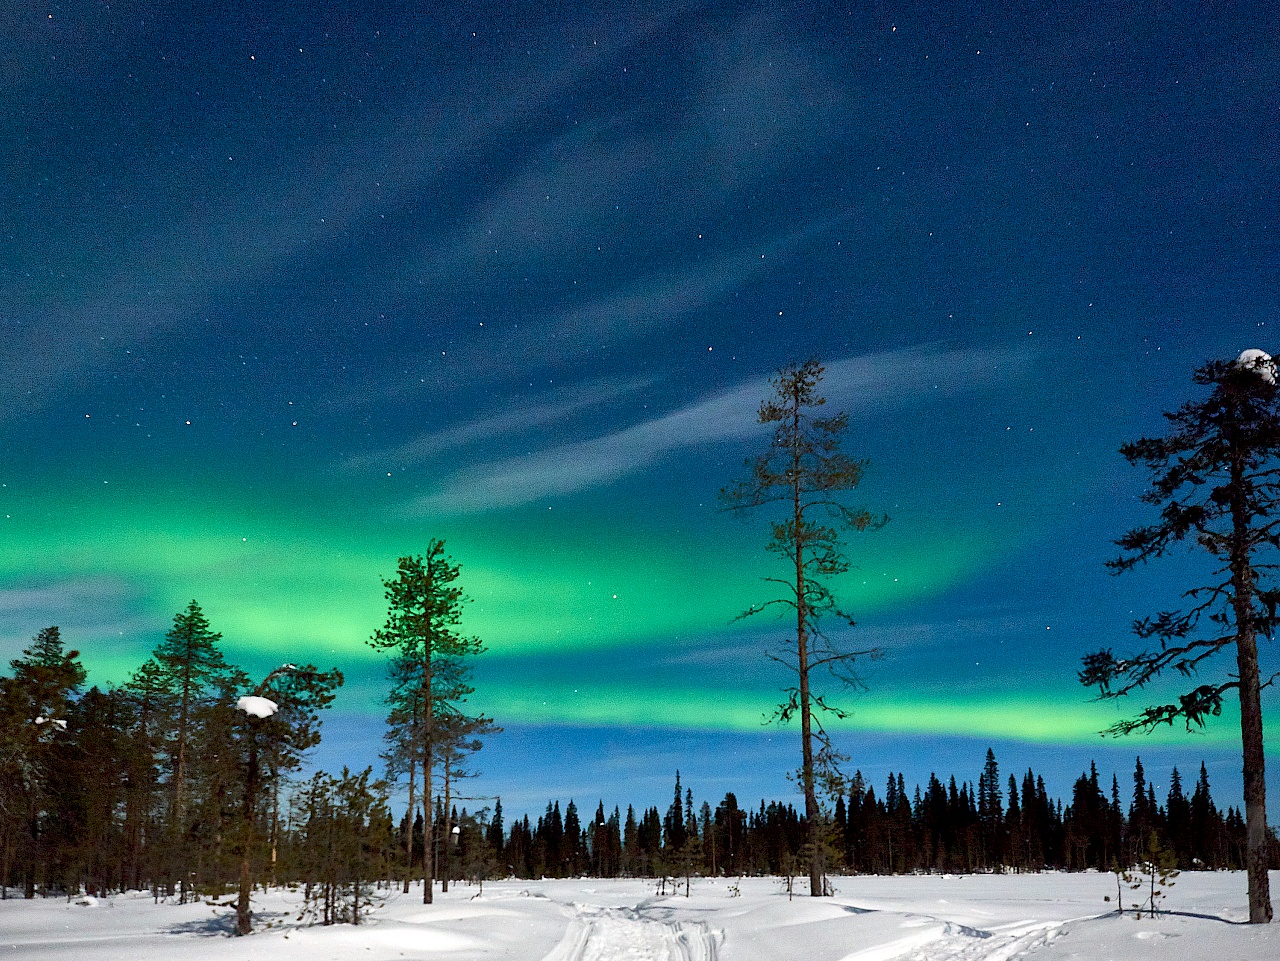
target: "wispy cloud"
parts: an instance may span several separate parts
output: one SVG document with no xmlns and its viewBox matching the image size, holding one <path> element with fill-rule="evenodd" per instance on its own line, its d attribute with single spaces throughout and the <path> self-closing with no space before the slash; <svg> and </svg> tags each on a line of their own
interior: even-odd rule
<svg viewBox="0 0 1280 961">
<path fill-rule="evenodd" d="M 82 647 L 86 640 L 135 636 L 158 627 L 153 620 L 138 611 L 139 602 L 135 592 L 114 577 L 65 579 L 40 585 L 18 585 L 0 589 L 0 616 L 4 625 L 0 630 L 0 659 L 15 658 L 40 629 L 53 625 L 61 628 L 70 648 Z"/>
<path fill-rule="evenodd" d="M 579 413 L 605 404 L 643 389 L 652 383 L 652 378 L 602 378 L 572 389 L 567 388 L 557 391 L 551 400 L 476 419 L 451 428 L 425 433 L 402 445 L 349 458 L 341 465 L 344 471 L 357 472 L 372 468 L 381 469 L 407 467 L 423 463 L 444 452 L 481 443 L 490 444 L 501 439 L 520 435 L 536 429 L 562 423 Z"/>
<path fill-rule="evenodd" d="M 561 366 L 668 329 L 727 301 L 828 230 L 855 217 L 855 207 L 817 203 L 792 205 L 784 218 L 751 214 L 761 193 L 801 167 L 816 165 L 849 105 L 836 68 L 811 52 L 778 41 L 781 24 L 770 14 L 739 17 L 708 40 L 699 75 L 658 121 L 624 110 L 578 122 L 529 151 L 468 212 L 451 234 L 425 234 L 415 255 L 419 269 L 414 281 L 429 289 L 463 289 L 479 275 L 489 288 L 526 293 L 532 276 L 556 296 L 513 303 L 504 300 L 497 311 L 520 319 L 505 329 L 500 343 L 464 339 L 449 346 L 451 360 L 475 372 Z"/>
<path fill-rule="evenodd" d="M 750 437 L 760 430 L 755 415 L 767 388 L 762 377 L 667 414 L 607 434 L 473 467 L 449 477 L 437 492 L 415 500 L 409 507 L 414 514 L 462 514 L 487 512 L 602 486 L 644 469 L 677 450 Z M 1029 355 L 1023 351 L 988 349 L 941 351 L 925 347 L 848 358 L 828 364 L 823 386 L 833 410 L 842 409 L 854 417 L 888 403 L 918 396 L 934 398 L 995 384 L 1026 365 Z"/>
<path fill-rule="evenodd" d="M 477 153 L 499 142 L 532 111 L 572 89 L 595 62 L 591 57 L 558 59 L 553 66 L 513 71 L 477 96 L 473 87 L 456 80 L 451 100 L 463 105 L 456 122 L 445 129 L 425 109 L 377 142 L 361 139 L 321 143 L 296 152 L 286 174 L 259 177 L 250 191 L 232 177 L 200 185 L 209 196 L 207 203 L 168 210 L 152 239 L 128 243 L 101 260 L 86 248 L 77 262 L 79 281 L 65 281 L 59 288 L 23 294 L 0 316 L 8 329 L 0 340 L 0 424 L 38 406 L 63 383 L 118 362 L 118 345 L 181 338 L 185 325 L 209 325 L 209 320 L 197 321 L 220 295 L 294 267 L 298 261 L 365 223 L 373 210 L 406 206 L 437 185 L 439 173 L 467 165 Z M 363 180 L 327 174 L 298 178 L 293 171 L 371 171 Z"/>
</svg>

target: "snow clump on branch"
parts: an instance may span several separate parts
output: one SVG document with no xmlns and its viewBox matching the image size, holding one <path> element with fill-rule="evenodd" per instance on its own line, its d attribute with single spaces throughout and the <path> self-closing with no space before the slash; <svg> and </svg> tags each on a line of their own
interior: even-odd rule
<svg viewBox="0 0 1280 961">
<path fill-rule="evenodd" d="M 236 703 L 236 707 L 252 717 L 265 718 L 274 715 L 278 710 L 278 703 L 264 697 L 253 695 L 246 695 L 239 698 Z"/>
<path fill-rule="evenodd" d="M 1253 348 L 1242 351 L 1236 362 L 1236 366 L 1242 369 L 1255 371 L 1266 383 L 1274 386 L 1277 382 L 1277 370 L 1276 365 L 1271 356 L 1260 349 Z"/>
</svg>

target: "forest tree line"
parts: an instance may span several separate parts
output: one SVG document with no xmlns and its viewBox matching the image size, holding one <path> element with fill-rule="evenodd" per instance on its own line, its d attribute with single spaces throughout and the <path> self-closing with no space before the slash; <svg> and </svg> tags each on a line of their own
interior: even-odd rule
<svg viewBox="0 0 1280 961">
<path fill-rule="evenodd" d="M 1241 869 L 1245 861 L 1244 819 L 1237 808 L 1220 809 L 1213 800 L 1205 765 L 1190 789 L 1174 767 L 1166 796 L 1160 801 L 1138 758 L 1133 777 L 1132 800 L 1125 804 L 1117 778 L 1103 786 L 1094 765 L 1075 782 L 1069 804 L 1049 797 L 1042 778 L 1030 770 L 1001 784 L 995 755 L 990 750 L 977 784 L 931 776 L 926 786 L 909 792 L 903 774 L 889 775 L 881 794 L 857 772 L 848 791 L 824 809 L 820 829 L 827 849 L 821 855 L 830 873 L 878 874 L 1113 869 L 1141 863 L 1155 850 L 1169 853 L 1183 870 Z M 452 861 L 455 876 L 464 877 L 468 866 L 498 862 L 501 873 L 525 878 L 591 876 L 720 876 L 804 874 L 808 863 L 808 825 L 792 804 L 774 801 L 743 808 L 730 792 L 713 808 L 682 789 L 677 775 L 675 797 L 664 813 L 656 807 L 606 811 L 602 802 L 586 822 L 572 800 L 564 809 L 555 801 L 533 822 L 526 815 L 504 830 L 500 808 L 494 818 L 453 812 L 453 822 L 467 825 Z M 1272 836 L 1272 863 L 1280 868 L 1280 847 Z"/>
<path fill-rule="evenodd" d="M 42 630 L 0 683 L 0 880 L 7 895 L 151 890 L 158 896 L 219 896 L 235 890 L 247 863 L 256 885 L 300 884 L 318 921 L 357 920 L 378 886 L 420 878 L 426 860 L 441 883 L 505 877 L 670 877 L 804 874 L 810 825 L 792 804 L 773 801 L 742 807 L 731 792 L 713 807 L 677 782 L 669 807 L 596 809 L 585 817 L 573 801 L 549 803 L 543 815 L 505 823 L 500 802 L 470 812 L 436 794 L 429 832 L 420 805 L 395 819 L 390 784 L 368 770 L 291 780 L 305 750 L 318 742 L 318 716 L 341 676 L 288 664 L 270 681 L 269 691 L 282 707 L 277 715 L 260 719 L 234 707 L 238 694 L 253 688 L 248 677 L 221 658 L 215 635 L 193 601 L 144 666 L 119 688 L 82 690 L 86 675 L 75 651 L 65 651 L 57 628 Z M 1142 861 L 1154 846 L 1173 855 L 1182 869 L 1240 869 L 1245 857 L 1245 827 L 1240 811 L 1215 805 L 1204 765 L 1191 786 L 1175 768 L 1160 799 L 1138 760 L 1131 788 L 1101 783 L 1095 766 L 1076 781 L 1069 801 L 1051 799 L 1035 772 L 1002 779 L 992 751 L 976 781 L 933 778 L 909 792 L 903 774 L 891 775 L 880 792 L 860 775 L 821 813 L 822 858 L 830 874 L 1110 869 Z"/>
</svg>

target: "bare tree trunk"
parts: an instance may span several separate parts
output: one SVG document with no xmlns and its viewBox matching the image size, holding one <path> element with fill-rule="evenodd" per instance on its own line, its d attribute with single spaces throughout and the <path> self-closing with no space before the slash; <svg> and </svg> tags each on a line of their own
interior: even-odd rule
<svg viewBox="0 0 1280 961">
<path fill-rule="evenodd" d="M 434 838 L 434 813 L 431 807 L 432 776 L 429 767 L 424 772 L 424 787 L 423 800 L 424 822 L 424 883 L 423 904 L 433 904 L 434 869 L 435 865 Z"/>
<path fill-rule="evenodd" d="M 406 865 L 403 883 L 403 894 L 409 893 L 413 868 L 412 860 L 413 846 L 413 818 L 415 803 L 416 759 L 411 757 L 409 771 L 409 788 L 407 814 L 407 822 L 408 828 L 405 841 Z"/>
<path fill-rule="evenodd" d="M 1231 475 L 1233 530 L 1230 555 L 1237 634 L 1236 642 L 1243 759 L 1243 784 L 1246 819 L 1246 862 L 1250 923 L 1269 923 L 1273 916 L 1269 887 L 1266 812 L 1265 758 L 1258 658 L 1253 610 L 1254 596 L 1253 570 L 1246 540 L 1248 525 L 1247 507 L 1242 494 L 1244 467 L 1240 455 L 1232 457 Z"/>
<path fill-rule="evenodd" d="M 1266 807 L 1265 760 L 1256 639 L 1251 632 L 1247 635 L 1241 634 L 1237 639 L 1237 659 L 1240 682 L 1239 688 L 1243 753 L 1243 781 L 1246 816 L 1246 863 L 1251 923 L 1269 923 L 1273 917 L 1269 886 L 1268 863 L 1268 845 L 1266 831 Z"/>
<path fill-rule="evenodd" d="M 422 758 L 423 770 L 424 848 L 424 881 L 423 904 L 433 904 L 434 870 L 434 813 L 431 809 L 432 791 L 433 745 L 433 730 L 434 710 L 432 686 L 433 675 L 431 657 L 432 637 L 429 630 L 425 642 L 423 669 L 424 699 L 424 734 Z"/>
<path fill-rule="evenodd" d="M 241 857 L 237 906 L 237 935 L 248 935 L 252 929 L 251 901 L 252 879 L 251 865 L 258 770 L 258 758 L 254 722 L 248 721 L 249 748 L 248 765 L 242 811 L 242 822 L 240 826 Z"/>
<path fill-rule="evenodd" d="M 451 772 L 450 759 L 446 750 L 443 765 L 444 791 L 444 836 L 442 841 L 441 872 L 442 893 L 448 893 L 450 877 L 450 845 L 452 840 L 451 821 Z"/>
<path fill-rule="evenodd" d="M 797 439 L 793 454 L 793 524 L 797 626 L 797 664 L 802 746 L 802 780 L 810 855 L 808 869 L 811 896 L 820 897 L 824 893 L 823 874 L 821 863 L 819 812 L 815 786 L 810 693 L 809 662 L 803 528 L 803 507 L 801 499 L 801 455 Z M 797 385 L 793 401 L 793 436 L 799 438 L 799 389 Z"/>
</svg>

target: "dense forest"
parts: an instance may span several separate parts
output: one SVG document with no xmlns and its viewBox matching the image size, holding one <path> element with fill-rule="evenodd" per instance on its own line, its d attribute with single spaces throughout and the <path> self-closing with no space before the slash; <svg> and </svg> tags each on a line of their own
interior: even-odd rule
<svg viewBox="0 0 1280 961">
<path fill-rule="evenodd" d="M 218 896 L 267 884 L 302 884 L 318 921 L 358 920 L 376 887 L 423 877 L 426 864 L 441 884 L 498 877 L 633 876 L 676 878 L 703 875 L 804 874 L 809 824 L 791 804 L 774 801 L 742 806 L 731 792 L 712 807 L 677 780 L 668 809 L 598 806 L 587 818 L 574 801 L 550 803 L 542 816 L 505 822 L 500 801 L 471 812 L 434 794 L 432 822 L 425 825 L 421 805 L 399 817 L 392 815 L 392 786 L 369 771 L 296 777 L 305 750 L 318 742 L 319 716 L 342 676 L 287 664 L 257 684 L 223 660 L 198 606 L 193 602 L 144 666 L 120 687 L 82 689 L 87 676 L 76 652 L 64 650 L 57 627 L 42 630 L 0 681 L 0 876 L 5 896 L 149 889 L 159 896 Z M 910 790 L 901 774 L 890 776 L 880 792 L 859 774 L 821 813 L 822 859 L 831 874 L 1111 869 L 1163 856 L 1185 869 L 1240 868 L 1246 840 L 1241 812 L 1215 805 L 1204 765 L 1190 787 L 1174 769 L 1166 796 L 1158 798 L 1139 761 L 1123 793 L 1116 777 L 1104 785 L 1093 766 L 1076 781 L 1069 801 L 1052 799 L 1034 771 L 1004 779 L 990 750 L 976 780 L 934 777 Z"/>
<path fill-rule="evenodd" d="M 838 797 L 823 816 L 827 869 L 837 873 L 980 872 L 1107 869 L 1149 861 L 1154 854 L 1170 857 L 1183 869 L 1239 869 L 1244 861 L 1244 823 L 1238 809 L 1220 810 L 1212 798 L 1205 766 L 1189 793 L 1175 767 L 1168 792 L 1161 804 L 1138 759 L 1133 776 L 1132 802 L 1125 804 L 1116 777 L 1105 791 L 1094 765 L 1075 782 L 1070 803 L 1049 798 L 1043 779 L 1030 770 L 1001 784 L 995 755 L 989 751 L 977 784 L 932 776 L 926 786 L 909 792 L 902 774 L 890 775 L 881 795 L 857 773 L 847 796 Z M 535 823 L 525 816 L 505 830 L 499 807 L 491 818 L 454 811 L 452 820 L 464 826 L 451 867 L 455 877 L 476 877 L 480 869 L 496 861 L 500 872 L 521 877 L 742 875 L 803 873 L 807 824 L 791 804 L 760 801 L 758 807 L 742 807 L 731 792 L 715 806 L 696 803 L 689 789 L 682 796 L 678 774 L 673 801 L 664 813 L 657 808 L 606 812 L 602 803 L 585 824 L 574 802 L 550 804 Z"/>
</svg>

